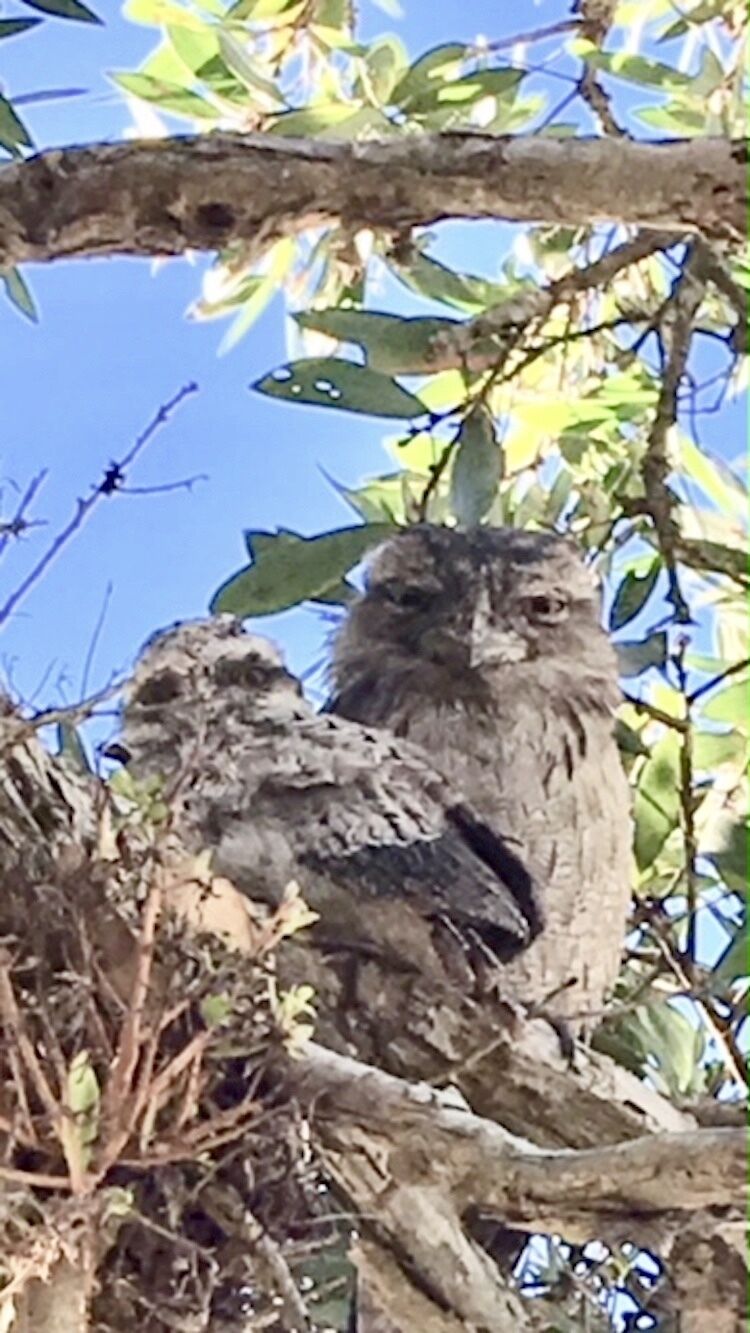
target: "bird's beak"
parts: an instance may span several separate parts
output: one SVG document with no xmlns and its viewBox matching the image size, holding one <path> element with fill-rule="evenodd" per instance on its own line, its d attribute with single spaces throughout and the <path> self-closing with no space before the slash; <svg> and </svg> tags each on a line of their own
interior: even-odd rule
<svg viewBox="0 0 750 1333">
<path fill-rule="evenodd" d="M 469 653 L 470 667 L 475 668 L 510 664 L 524 660 L 527 655 L 527 645 L 520 635 L 497 618 L 492 608 L 488 590 L 486 589 L 481 593 L 475 608 L 470 631 Z"/>
</svg>

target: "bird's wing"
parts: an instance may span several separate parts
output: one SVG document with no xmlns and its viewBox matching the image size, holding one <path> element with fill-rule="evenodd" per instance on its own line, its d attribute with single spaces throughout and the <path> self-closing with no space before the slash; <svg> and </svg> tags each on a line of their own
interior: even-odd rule
<svg viewBox="0 0 750 1333">
<path fill-rule="evenodd" d="M 330 716 L 314 716 L 299 708 L 294 718 L 280 718 L 265 736 L 258 732 L 247 756 L 253 770 L 255 791 L 248 801 L 247 818 L 285 830 L 297 862 L 332 879 L 362 898 L 404 900 L 426 917 L 440 916 L 476 930 L 505 958 L 525 947 L 540 928 L 536 889 L 525 866 L 512 848 L 446 793 L 446 785 L 419 750 L 383 732 Z"/>
</svg>

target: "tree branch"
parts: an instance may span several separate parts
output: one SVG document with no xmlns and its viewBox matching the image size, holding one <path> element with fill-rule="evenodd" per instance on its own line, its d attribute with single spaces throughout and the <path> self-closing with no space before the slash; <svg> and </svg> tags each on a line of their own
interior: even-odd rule
<svg viewBox="0 0 750 1333">
<path fill-rule="evenodd" d="M 53 150 L 3 169 L 0 181 L 0 265 L 86 255 L 137 254 L 182 254 L 188 249 L 215 250 L 240 239 L 262 244 L 335 218 L 349 225 L 402 230 L 448 218 L 490 218 L 584 225 L 606 220 L 735 240 L 745 237 L 746 198 L 746 143 L 704 138 L 660 144 L 601 139 L 503 138 L 475 134 L 448 134 L 381 142 L 323 143 L 272 136 L 213 133 L 201 137 Z"/>
<path fill-rule="evenodd" d="M 646 1136 L 626 1142 L 583 1150 L 542 1150 L 510 1133 L 501 1126 L 450 1104 L 450 1098 L 425 1085 L 411 1083 L 310 1043 L 301 1059 L 290 1063 L 290 1076 L 299 1090 L 316 1096 L 318 1125 L 340 1146 L 352 1130 L 360 1152 L 368 1136 L 379 1145 L 370 1160 L 378 1160 L 382 1183 L 379 1210 L 387 1209 L 396 1180 L 410 1184 L 428 1184 L 450 1198 L 461 1215 L 471 1204 L 495 1211 L 506 1221 L 532 1231 L 563 1232 L 567 1239 L 585 1239 L 610 1232 L 613 1220 L 621 1233 L 622 1224 L 671 1212 L 744 1205 L 744 1131 L 723 1127 Z"/>
</svg>

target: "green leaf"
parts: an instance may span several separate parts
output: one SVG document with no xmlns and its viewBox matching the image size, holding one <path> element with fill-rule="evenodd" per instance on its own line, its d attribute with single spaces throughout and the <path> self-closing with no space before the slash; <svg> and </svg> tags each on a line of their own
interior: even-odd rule
<svg viewBox="0 0 750 1333">
<path fill-rule="evenodd" d="M 103 21 L 79 0 L 22 0 L 22 3 L 35 10 L 58 17 L 102 25 Z"/>
<path fill-rule="evenodd" d="M 8 100 L 0 94 L 0 145 L 8 150 L 13 156 L 20 156 L 20 146 L 33 147 L 33 142 L 25 126 Z"/>
<path fill-rule="evenodd" d="M 451 474 L 450 506 L 459 524 L 464 527 L 477 526 L 487 514 L 496 496 L 502 472 L 502 458 L 491 415 L 481 407 L 471 413 L 461 426 Z"/>
<path fill-rule="evenodd" d="M 588 65 L 596 69 L 603 70 L 613 76 L 641 86 L 655 88 L 664 92 L 692 88 L 693 76 L 685 74 L 673 67 L 644 56 L 602 51 L 587 41 L 574 41 L 571 48 L 583 57 Z"/>
<path fill-rule="evenodd" d="M 244 538 L 253 563 L 225 581 L 211 600 L 211 613 L 227 612 L 243 617 L 264 615 L 287 609 L 307 600 L 329 600 L 333 591 L 340 588 L 345 575 L 367 551 L 395 531 L 390 523 L 378 523 L 334 530 L 309 538 L 283 528 L 276 533 L 248 532 Z"/>
<path fill-rule="evenodd" d="M 667 636 L 665 632 L 659 631 L 642 640 L 630 640 L 614 643 L 619 673 L 627 679 L 639 675 L 646 670 L 653 667 L 660 668 L 665 665 L 667 656 Z"/>
<path fill-rule="evenodd" d="M 80 1051 L 73 1058 L 68 1069 L 65 1093 L 66 1106 L 71 1114 L 63 1118 L 63 1146 L 67 1163 L 77 1174 L 84 1171 L 91 1158 L 92 1146 L 96 1139 L 99 1127 L 100 1091 L 97 1077 L 88 1052 Z"/>
<path fill-rule="evenodd" d="M 363 59 L 364 69 L 362 79 L 363 86 L 379 106 L 388 105 L 393 90 L 408 64 L 408 56 L 405 46 L 397 36 L 387 34 L 373 41 Z"/>
<path fill-rule="evenodd" d="M 750 681 L 744 679 L 727 685 L 715 693 L 710 695 L 702 707 L 702 715 L 713 721 L 729 723 L 741 731 L 746 733 L 750 724 Z"/>
<path fill-rule="evenodd" d="M 729 942 L 713 969 L 712 976 L 714 980 L 722 984 L 731 986 L 735 982 L 746 978 L 750 973 L 750 942 L 748 938 L 745 920 L 738 924 L 733 937 Z"/>
<path fill-rule="evenodd" d="M 62 722 L 57 725 L 57 734 L 58 756 L 66 761 L 77 773 L 89 777 L 93 771 L 84 746 L 77 728 L 67 722 Z"/>
<path fill-rule="evenodd" d="M 25 32 L 40 24 L 43 20 L 35 18 L 30 19 L 0 19 L 0 39 L 10 37 Z"/>
<path fill-rule="evenodd" d="M 110 76 L 113 81 L 127 92 L 159 106 L 162 110 L 191 119 L 216 120 L 220 114 L 218 109 L 199 95 L 177 84 L 158 79 L 139 73 L 115 73 Z"/>
<path fill-rule="evenodd" d="M 517 288 L 492 282 L 476 276 L 457 272 L 443 264 L 416 251 L 407 263 L 397 262 L 391 257 L 386 261 L 402 282 L 412 290 L 433 300 L 439 301 L 471 314 L 481 312 L 491 305 L 497 304 L 513 296 Z"/>
<path fill-rule="evenodd" d="M 680 807 L 680 766 L 681 740 L 676 730 L 668 730 L 653 748 L 640 773 L 634 804 L 635 836 L 635 854 L 638 868 L 642 871 L 651 867 L 673 829 L 678 825 Z"/>
<path fill-rule="evenodd" d="M 704 1033 L 679 1010 L 664 1001 L 638 1006 L 632 1013 L 624 1015 L 600 1029 L 596 1038 L 596 1048 L 610 1053 L 622 1064 L 640 1074 L 647 1075 L 656 1083 L 658 1090 L 673 1096 L 699 1092 L 705 1085 L 705 1076 L 702 1066 L 705 1044 Z"/>
<path fill-rule="evenodd" d="M 459 73 L 462 66 L 471 53 L 471 47 L 457 44 L 445 44 L 432 49 L 412 64 L 397 84 L 392 93 L 392 101 L 405 110 L 410 109 L 414 102 L 425 96 L 429 96 L 445 82 L 456 77 Z"/>
<path fill-rule="evenodd" d="M 483 98 L 491 96 L 498 97 L 512 93 L 525 75 L 524 71 L 507 68 L 499 70 L 484 70 L 425 90 L 423 94 L 410 98 L 405 109 L 412 115 L 424 115 L 439 108 L 470 105 Z"/>
<path fill-rule="evenodd" d="M 284 99 L 279 90 L 272 80 L 264 76 L 260 63 L 252 59 L 243 45 L 231 33 L 220 31 L 218 35 L 218 44 L 222 58 L 229 71 L 250 91 L 261 95 L 260 101 L 264 110 L 274 110 L 285 105 Z"/>
<path fill-rule="evenodd" d="M 747 753 L 747 738 L 735 729 L 724 732 L 716 733 L 705 731 L 695 732 L 693 739 L 693 764 L 696 769 L 710 773 L 720 765 L 728 763 L 738 766 L 744 766 Z"/>
<path fill-rule="evenodd" d="M 39 323 L 39 317 L 33 297 L 30 290 L 18 268 L 14 267 L 7 269 L 0 270 L 0 279 L 3 283 L 6 295 L 13 305 L 32 322 Z"/>
<path fill-rule="evenodd" d="M 714 503 L 720 511 L 734 514 L 739 521 L 744 524 L 747 518 L 747 499 L 746 488 L 721 458 L 708 456 L 687 436 L 681 436 L 679 442 L 681 470 L 700 486 L 703 491 Z"/>
<path fill-rule="evenodd" d="M 250 386 L 257 391 L 286 401 L 321 406 L 376 416 L 412 419 L 425 415 L 426 409 L 421 401 L 388 377 L 370 369 L 339 358 L 309 358 L 287 363 Z"/>
<path fill-rule="evenodd" d="M 654 559 L 645 574 L 641 576 L 636 571 L 628 571 L 617 589 L 610 611 L 609 620 L 610 631 L 616 632 L 636 616 L 645 605 L 658 579 L 661 569 L 660 559 Z"/>
<path fill-rule="evenodd" d="M 702 833 L 700 852 L 711 862 L 726 885 L 739 896 L 744 899 L 748 892 L 748 855 L 750 850 L 748 825 L 745 818 L 738 819 L 726 815 L 717 820 L 710 831 Z"/>
<path fill-rule="evenodd" d="M 705 115 L 686 107 L 673 103 L 668 107 L 656 107 L 648 106 L 634 109 L 632 114 L 651 128 L 682 138 L 687 138 L 705 135 L 706 121 Z"/>
<path fill-rule="evenodd" d="M 455 331 L 460 322 L 445 318 L 426 317 L 404 318 L 381 312 L 333 308 L 327 310 L 303 312 L 293 316 L 300 327 L 321 332 L 340 341 L 360 345 L 364 350 L 367 363 L 372 369 L 386 373 L 414 374 L 427 373 L 433 368 L 435 359 L 434 340 L 442 333 Z"/>
<path fill-rule="evenodd" d="M 332 101 L 325 103 L 321 103 L 302 110 L 286 112 L 273 119 L 268 128 L 270 133 L 293 137 L 314 137 L 324 130 L 339 126 L 350 119 L 358 108 L 355 102 Z"/>
<path fill-rule="evenodd" d="M 195 30 L 182 25 L 165 25 L 165 31 L 171 46 L 182 62 L 195 75 L 199 69 L 218 54 L 219 49 L 217 36 L 208 26 L 200 30 Z"/>
</svg>

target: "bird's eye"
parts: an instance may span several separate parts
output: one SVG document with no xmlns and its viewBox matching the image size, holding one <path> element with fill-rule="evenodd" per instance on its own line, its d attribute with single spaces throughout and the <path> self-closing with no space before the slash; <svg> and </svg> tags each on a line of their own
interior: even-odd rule
<svg viewBox="0 0 750 1333">
<path fill-rule="evenodd" d="M 567 604 L 564 598 L 554 595 L 537 594 L 526 599 L 525 608 L 531 619 L 548 624 L 557 623 L 563 619 L 567 610 Z"/>
<path fill-rule="evenodd" d="M 380 590 L 385 599 L 395 605 L 405 609 L 419 610 L 428 607 L 433 599 L 433 595 L 427 588 L 417 585 L 407 585 L 399 583 L 386 583 L 381 585 Z"/>
</svg>

